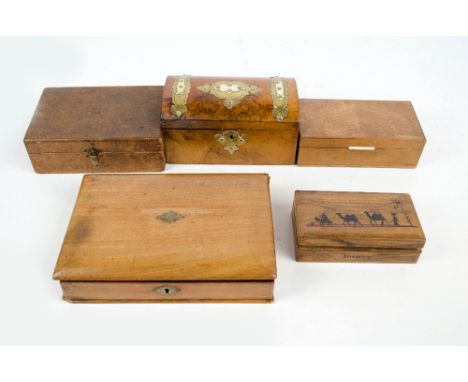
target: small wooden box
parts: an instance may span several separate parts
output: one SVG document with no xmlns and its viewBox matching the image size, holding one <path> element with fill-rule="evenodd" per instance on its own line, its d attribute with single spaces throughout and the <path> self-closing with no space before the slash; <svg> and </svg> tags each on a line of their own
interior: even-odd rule
<svg viewBox="0 0 468 382">
<path fill-rule="evenodd" d="M 276 264 L 268 174 L 143 175 L 89 175 L 84 177 L 76 204 L 54 273 L 54 279 L 61 281 L 64 299 L 73 302 L 264 302 L 272 301 L 274 280 L 276 276 Z"/>
<path fill-rule="evenodd" d="M 364 101 L 342 100 L 317 100 L 301 99 L 300 104 L 300 137 L 297 164 L 301 166 L 338 166 L 361 167 L 388 167 L 411 168 L 416 167 L 426 141 L 425 137 L 411 103 L 404 101 Z"/>
<path fill-rule="evenodd" d="M 298 134 L 298 101 L 296 81 L 290 78 L 232 78 L 169 76 L 165 83 L 162 108 L 162 126 L 165 143 L 166 156 L 168 163 L 227 164 L 295 164 Z"/>
<path fill-rule="evenodd" d="M 408 194 L 386 193 L 340 192 L 308 191 L 296 191 L 292 213 L 295 236 L 296 261 L 327 262 L 363 262 L 386 263 L 416 263 L 425 243 L 425 237 L 411 198 Z"/>
<path fill-rule="evenodd" d="M 45 88 L 24 139 L 26 147 L 35 171 L 39 173 L 74 173 L 163 171 L 165 166 L 164 150 L 160 125 L 161 104 L 163 86 L 143 86 L 139 87 Z"/>
</svg>

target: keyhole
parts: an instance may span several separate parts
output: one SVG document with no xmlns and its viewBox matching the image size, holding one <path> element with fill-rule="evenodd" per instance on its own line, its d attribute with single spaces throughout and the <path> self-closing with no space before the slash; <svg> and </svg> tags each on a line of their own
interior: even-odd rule
<svg viewBox="0 0 468 382">
<path fill-rule="evenodd" d="M 165 288 L 164 290 L 166 294 L 169 294 L 170 292 L 169 288 Z"/>
</svg>

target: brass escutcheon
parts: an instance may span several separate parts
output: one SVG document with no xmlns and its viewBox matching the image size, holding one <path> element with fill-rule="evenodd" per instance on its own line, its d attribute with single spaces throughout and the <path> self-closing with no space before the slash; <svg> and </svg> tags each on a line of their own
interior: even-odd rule
<svg viewBox="0 0 468 382">
<path fill-rule="evenodd" d="M 155 290 L 158 294 L 165 295 L 173 295 L 180 292 L 181 291 L 179 288 L 172 286 L 168 285 L 164 285 L 159 287 L 158 286 Z"/>
<path fill-rule="evenodd" d="M 228 151 L 232 156 L 238 150 L 240 145 L 244 144 L 247 140 L 247 136 L 231 129 L 220 134 L 215 134 L 215 140 L 219 143 L 224 146 L 224 150 Z"/>
<path fill-rule="evenodd" d="M 177 221 L 180 219 L 184 218 L 184 215 L 174 211 L 168 211 L 156 217 L 158 218 L 158 219 L 167 223 L 172 223 Z"/>
</svg>

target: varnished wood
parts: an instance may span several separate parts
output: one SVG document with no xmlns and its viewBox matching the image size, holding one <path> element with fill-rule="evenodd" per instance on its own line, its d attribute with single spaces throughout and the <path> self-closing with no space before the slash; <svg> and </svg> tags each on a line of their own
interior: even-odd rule
<svg viewBox="0 0 468 382">
<path fill-rule="evenodd" d="M 264 124 L 271 123 L 271 128 L 285 129 L 296 127 L 299 117 L 299 108 L 296 81 L 292 78 L 286 78 L 288 86 L 288 115 L 279 123 L 273 115 L 273 105 L 270 93 L 270 78 L 227 77 L 190 77 L 191 86 L 187 102 L 187 111 L 180 119 L 171 111 L 172 97 L 172 88 L 176 76 L 168 76 L 164 88 L 162 110 L 162 128 L 181 129 L 201 128 L 206 122 L 216 121 L 218 129 L 223 121 L 231 123 L 222 127 L 229 127 L 238 122 L 246 122 L 246 124 L 240 124 L 238 128 L 250 129 L 248 123 L 259 122 Z M 261 89 L 258 93 L 245 96 L 239 104 L 230 109 L 223 105 L 223 101 L 215 96 L 199 90 L 198 87 L 207 84 L 211 84 L 220 80 L 241 81 L 249 85 L 254 85 Z"/>
<path fill-rule="evenodd" d="M 341 192 L 307 191 L 296 191 L 292 215 L 295 239 L 296 257 L 297 261 L 364 262 L 377 262 L 394 263 L 416 262 L 425 242 L 425 237 L 409 194 L 383 193 Z"/>
<path fill-rule="evenodd" d="M 276 277 L 276 267 L 273 230 L 269 190 L 269 177 L 265 174 L 189 174 L 171 175 L 90 175 L 84 177 L 78 198 L 54 273 L 54 278 L 66 282 L 76 282 L 80 284 L 63 284 L 67 286 L 80 286 L 79 293 L 92 293 L 76 295 L 69 294 L 65 297 L 70 300 L 158 300 L 146 293 L 147 282 L 174 283 L 185 281 L 183 293 L 175 295 L 173 299 L 218 300 L 270 300 L 273 281 Z M 126 287 L 134 284 L 121 283 L 111 284 L 107 282 L 134 282 L 138 298 Z M 190 287 L 195 282 L 203 282 L 205 286 Z M 251 291 L 247 292 L 248 286 L 255 286 Z M 83 282 L 98 282 L 98 284 L 88 284 Z M 209 293 L 209 286 L 216 287 Z"/>
<path fill-rule="evenodd" d="M 119 172 L 162 171 L 165 165 L 164 150 L 160 122 L 161 105 L 163 88 L 159 86 L 133 87 L 45 88 L 24 139 L 25 144 L 35 170 L 40 173 L 95 172 Z M 99 151 L 99 163 L 94 163 L 87 154 L 91 148 Z"/>
<path fill-rule="evenodd" d="M 297 144 L 297 132 L 289 130 L 266 130 L 262 131 L 250 130 L 244 132 L 248 140 L 232 155 L 221 145 L 215 140 L 215 135 L 221 133 L 221 130 L 195 130 L 191 131 L 176 129 L 164 130 L 164 137 L 168 163 L 203 164 L 216 164 L 220 163 L 235 164 L 260 164 L 283 165 L 295 163 L 296 148 Z"/>
<path fill-rule="evenodd" d="M 41 154 L 33 153 L 29 154 L 31 160 L 37 173 L 72 173 L 81 172 L 85 173 L 104 172 L 137 172 L 162 171 L 164 168 L 164 156 L 162 152 L 106 152 L 100 156 L 100 162 L 99 166 L 95 166 L 86 156 L 81 153 L 53 153 Z"/>
<path fill-rule="evenodd" d="M 309 262 L 332 262 L 385 263 L 416 263 L 422 250 L 420 249 L 392 249 L 388 248 L 384 249 L 380 248 L 342 248 L 320 247 L 297 247 L 296 252 L 296 261 Z"/>
<path fill-rule="evenodd" d="M 71 302 L 194 302 L 268 302 L 273 300 L 273 281 L 203 282 L 80 282 L 61 282 L 64 299 Z M 172 295 L 165 295 L 157 292 L 159 288 L 163 288 L 167 286 L 176 287 L 178 292 Z"/>
<path fill-rule="evenodd" d="M 300 104 L 300 135 L 297 164 L 303 166 L 397 167 L 406 168 L 416 167 L 425 144 L 425 138 L 415 112 L 410 102 L 402 101 L 365 101 L 343 100 L 319 100 L 301 99 Z M 358 150 L 350 150 L 349 146 L 374 147 L 374 151 Z"/>
<path fill-rule="evenodd" d="M 162 111 L 162 126 L 165 143 L 165 150 L 168 163 L 244 164 L 294 164 L 296 159 L 299 118 L 299 108 L 296 83 L 294 79 L 286 79 L 288 86 L 288 116 L 279 122 L 273 115 L 273 106 L 270 91 L 270 78 L 229 78 L 229 80 L 240 80 L 247 84 L 254 85 L 261 89 L 259 93 L 245 96 L 239 104 L 229 109 L 223 104 L 223 100 L 202 91 L 197 88 L 204 84 L 210 84 L 227 78 L 209 77 L 191 77 L 191 88 L 187 103 L 187 111 L 179 118 L 171 111 L 172 97 L 172 87 L 175 77 L 168 76 L 164 89 Z M 215 135 L 232 129 L 246 135 L 246 140 L 235 153 L 231 154 L 215 139 Z"/>
</svg>

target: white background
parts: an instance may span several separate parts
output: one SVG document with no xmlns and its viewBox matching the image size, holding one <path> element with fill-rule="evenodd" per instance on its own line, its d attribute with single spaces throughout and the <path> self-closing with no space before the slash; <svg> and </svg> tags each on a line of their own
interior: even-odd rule
<svg viewBox="0 0 468 382">
<path fill-rule="evenodd" d="M 1 176 L 0 199 L 0 343 L 8 344 L 294 344 L 468 344 L 468 252 L 467 248 L 468 190 L 468 74 L 468 39 L 386 38 L 164 38 L 93 39 L 0 39 L 0 172 Z M 428 141 L 418 168 L 413 170 L 332 168 L 301 168 L 293 166 L 196 166 L 168 165 L 166 173 L 207 172 L 269 172 L 270 178 L 276 241 L 278 276 L 273 304 L 225 304 L 75 305 L 62 302 L 60 287 L 51 277 L 81 181 L 81 175 L 37 175 L 32 169 L 22 140 L 42 89 L 47 86 L 134 85 L 163 84 L 166 75 L 182 73 L 195 75 L 296 76 L 301 98 L 400 99 L 412 101 Z M 417 265 L 321 264 L 295 262 L 290 214 L 295 189 L 400 192 L 411 193 L 427 238 L 427 243 Z"/>
</svg>

